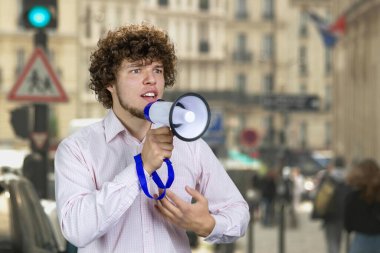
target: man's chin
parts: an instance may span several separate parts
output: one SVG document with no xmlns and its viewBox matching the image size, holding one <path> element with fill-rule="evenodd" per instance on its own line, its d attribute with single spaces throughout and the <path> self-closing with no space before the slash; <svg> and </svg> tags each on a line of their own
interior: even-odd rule
<svg viewBox="0 0 380 253">
<path fill-rule="evenodd" d="M 146 119 L 144 115 L 144 111 L 135 107 L 130 106 L 126 104 L 121 104 L 121 107 L 132 116 L 140 119 L 144 119 L 144 120 Z"/>
<path fill-rule="evenodd" d="M 131 115 L 140 119 L 144 119 L 144 120 L 146 119 L 144 114 L 143 111 L 133 108 L 127 108 L 127 110 Z"/>
</svg>

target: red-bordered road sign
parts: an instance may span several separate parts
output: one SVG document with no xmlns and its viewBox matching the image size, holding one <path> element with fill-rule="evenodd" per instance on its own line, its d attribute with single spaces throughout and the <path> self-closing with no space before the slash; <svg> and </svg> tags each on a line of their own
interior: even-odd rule
<svg viewBox="0 0 380 253">
<path fill-rule="evenodd" d="M 36 48 L 17 81 L 11 90 L 8 96 L 8 99 L 14 101 L 46 102 L 67 102 L 68 100 L 67 96 L 42 49 Z"/>
<path fill-rule="evenodd" d="M 259 136 L 256 130 L 250 129 L 245 129 L 241 131 L 240 136 L 240 140 L 241 144 L 242 144 L 247 147 L 253 147 L 256 145 L 259 138 Z"/>
</svg>

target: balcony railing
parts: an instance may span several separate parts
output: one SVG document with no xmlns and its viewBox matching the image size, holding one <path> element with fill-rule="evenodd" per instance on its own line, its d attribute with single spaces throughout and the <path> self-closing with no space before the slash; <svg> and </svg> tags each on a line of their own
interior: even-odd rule
<svg viewBox="0 0 380 253">
<path fill-rule="evenodd" d="M 164 100 L 171 101 L 175 101 L 180 96 L 188 92 L 196 92 L 203 96 L 209 103 L 220 103 L 226 106 L 256 106 L 267 110 L 278 111 L 280 110 L 298 112 L 306 111 L 315 112 L 320 110 L 320 100 L 317 95 L 299 94 L 278 94 L 274 93 L 266 94 L 249 94 L 241 92 L 235 90 L 223 91 L 171 91 L 169 90 L 165 93 Z"/>
<path fill-rule="evenodd" d="M 253 54 L 251 52 L 243 51 L 236 51 L 234 52 L 233 53 L 233 60 L 240 63 L 248 63 L 252 62 Z"/>
<path fill-rule="evenodd" d="M 200 94 L 209 102 L 218 102 L 226 104 L 226 102 L 234 104 L 243 105 L 251 105 L 258 104 L 260 100 L 258 95 L 247 95 L 246 93 L 242 93 L 237 91 L 194 91 Z M 168 101 L 173 101 L 178 97 L 183 94 L 189 92 L 195 92 L 190 90 L 186 91 L 173 91 L 167 90 L 165 93 L 164 99 Z"/>
<path fill-rule="evenodd" d="M 248 12 L 246 11 L 239 11 L 235 13 L 235 16 L 236 20 L 247 20 L 248 18 Z"/>
</svg>

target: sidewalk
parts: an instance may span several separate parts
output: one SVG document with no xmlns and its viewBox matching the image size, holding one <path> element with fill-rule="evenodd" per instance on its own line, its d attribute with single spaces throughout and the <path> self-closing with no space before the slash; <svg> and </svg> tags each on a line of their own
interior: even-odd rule
<svg viewBox="0 0 380 253">
<path fill-rule="evenodd" d="M 299 227 L 295 229 L 286 228 L 284 233 L 285 237 L 285 242 L 284 253 L 322 253 L 326 252 L 325 246 L 324 235 L 322 230 L 320 221 L 314 221 L 310 220 L 311 203 L 303 203 L 298 214 L 299 222 Z M 254 253 L 279 253 L 279 227 L 277 226 L 267 228 L 258 223 L 255 223 L 253 233 L 253 243 L 254 247 L 252 251 Z M 248 252 L 247 248 L 248 240 L 246 236 L 237 241 L 235 253 L 244 253 Z M 192 251 L 194 253 L 212 253 L 213 247 L 206 243 L 202 242 L 200 248 Z"/>
</svg>

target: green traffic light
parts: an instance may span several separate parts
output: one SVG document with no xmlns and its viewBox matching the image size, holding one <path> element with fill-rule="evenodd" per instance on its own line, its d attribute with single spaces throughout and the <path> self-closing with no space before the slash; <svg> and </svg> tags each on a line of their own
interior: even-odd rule
<svg viewBox="0 0 380 253">
<path fill-rule="evenodd" d="M 38 28 L 42 28 L 47 26 L 51 20 L 51 14 L 49 10 L 46 7 L 42 6 L 36 6 L 29 10 L 28 15 L 27 15 L 29 23 L 34 27 Z"/>
</svg>

